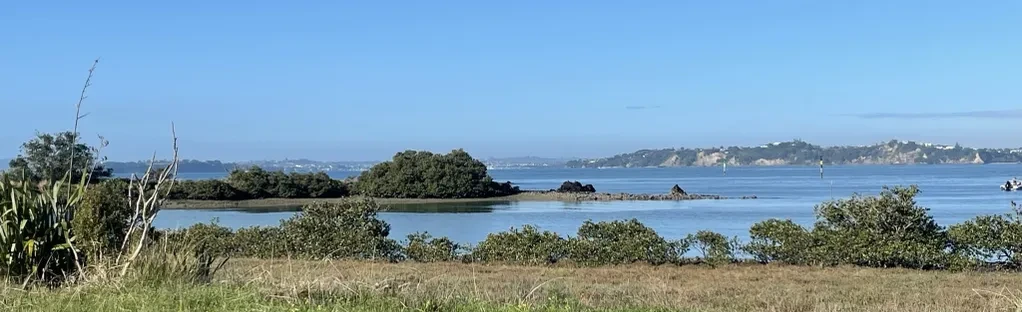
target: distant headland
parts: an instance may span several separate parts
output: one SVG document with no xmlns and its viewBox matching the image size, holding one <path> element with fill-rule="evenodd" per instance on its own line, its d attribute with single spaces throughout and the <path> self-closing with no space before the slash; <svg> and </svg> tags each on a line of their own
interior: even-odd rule
<svg viewBox="0 0 1022 312">
<path fill-rule="evenodd" d="M 822 162 L 829 165 L 863 164 L 869 165 L 920 164 L 962 164 L 1017 163 L 1022 162 L 1022 148 L 1016 149 L 969 148 L 958 145 L 947 145 L 895 140 L 871 145 L 853 146 L 837 146 L 823 147 L 798 140 L 783 142 L 775 142 L 753 147 L 672 148 L 658 149 L 646 149 L 605 158 L 575 160 L 567 162 L 564 166 L 572 168 L 657 167 L 714 166 L 725 164 L 741 166 L 810 165 L 816 165 Z"/>
</svg>

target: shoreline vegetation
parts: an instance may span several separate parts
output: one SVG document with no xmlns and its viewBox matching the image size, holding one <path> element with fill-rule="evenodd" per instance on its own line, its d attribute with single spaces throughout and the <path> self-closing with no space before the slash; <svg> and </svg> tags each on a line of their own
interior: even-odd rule
<svg viewBox="0 0 1022 312">
<path fill-rule="evenodd" d="M 755 199 L 756 196 L 727 197 L 709 194 L 689 194 L 676 184 L 663 194 L 599 193 L 594 186 L 576 181 L 566 181 L 556 189 L 544 190 L 522 190 L 509 181 L 501 183 L 493 181 L 483 163 L 459 149 L 446 154 L 417 151 L 398 152 L 391 161 L 379 163 L 355 177 L 342 180 L 333 179 L 324 172 L 308 173 L 286 173 L 282 171 L 269 171 L 256 167 L 232 170 L 224 180 L 180 180 L 178 187 L 168 193 L 168 200 L 163 207 L 167 209 L 266 208 L 299 207 L 317 202 L 339 202 L 347 198 L 370 197 L 383 205 L 400 204 L 531 201 L 660 201 L 742 199 Z"/>
<path fill-rule="evenodd" d="M 495 197 L 473 198 L 371 198 L 381 205 L 408 204 L 478 203 L 496 202 L 533 201 L 550 201 L 573 202 L 596 201 L 668 201 L 703 200 L 756 199 L 755 195 L 735 197 L 728 197 L 717 195 L 689 194 L 682 195 L 664 194 L 601 193 L 579 193 L 548 191 L 536 191 L 526 190 L 513 195 Z M 236 208 L 266 208 L 299 207 L 318 202 L 335 203 L 346 201 L 356 197 L 322 198 L 272 198 L 237 200 L 191 200 L 185 199 L 167 200 L 163 205 L 163 209 L 213 209 Z"/>
</svg>

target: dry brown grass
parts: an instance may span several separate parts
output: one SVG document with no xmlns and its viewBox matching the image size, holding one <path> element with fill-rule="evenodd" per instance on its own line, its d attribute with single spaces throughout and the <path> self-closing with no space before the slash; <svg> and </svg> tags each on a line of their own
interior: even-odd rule
<svg viewBox="0 0 1022 312">
<path fill-rule="evenodd" d="M 653 307 L 710 311 L 1022 311 L 1022 273 L 955 273 L 899 269 L 829 268 L 745 265 L 714 268 L 699 266 L 670 266 L 654 267 L 643 265 L 591 268 L 502 266 L 450 263 L 423 264 L 415 263 L 392 264 L 342 261 L 242 260 L 232 261 L 219 276 L 223 279 L 254 285 L 269 292 L 289 296 L 298 294 L 325 293 L 348 295 L 384 293 L 409 298 L 469 298 L 498 303 L 542 303 L 556 297 L 594 307 Z"/>
</svg>

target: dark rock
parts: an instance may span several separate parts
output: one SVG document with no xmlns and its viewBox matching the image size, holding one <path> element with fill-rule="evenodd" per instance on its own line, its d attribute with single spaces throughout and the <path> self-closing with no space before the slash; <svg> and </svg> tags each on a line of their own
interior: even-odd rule
<svg viewBox="0 0 1022 312">
<path fill-rule="evenodd" d="M 595 189 L 592 184 L 588 184 L 584 185 L 577 181 L 565 181 L 557 190 L 557 192 L 582 193 L 596 193 Z"/>
<path fill-rule="evenodd" d="M 687 193 L 682 189 L 681 189 L 679 185 L 676 184 L 671 188 L 670 193 L 672 195 L 687 195 Z"/>
</svg>

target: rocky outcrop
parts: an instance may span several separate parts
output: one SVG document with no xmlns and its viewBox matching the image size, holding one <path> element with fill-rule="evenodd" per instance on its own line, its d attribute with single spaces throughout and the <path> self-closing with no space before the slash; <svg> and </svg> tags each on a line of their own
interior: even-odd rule
<svg viewBox="0 0 1022 312">
<path fill-rule="evenodd" d="M 695 166 L 713 166 L 718 165 L 725 156 L 724 153 L 719 152 L 715 152 L 709 153 L 702 151 L 698 152 L 695 160 L 692 165 Z"/>
<path fill-rule="evenodd" d="M 675 184 L 671 189 L 669 194 L 677 196 L 683 196 L 688 194 L 679 186 L 680 185 Z"/>
<path fill-rule="evenodd" d="M 686 165 L 681 161 L 681 157 L 678 155 L 672 155 L 667 159 L 663 162 L 658 165 L 661 167 L 674 167 Z"/>
<path fill-rule="evenodd" d="M 782 159 L 761 159 L 763 158 L 755 160 L 753 164 L 753 165 L 760 166 L 774 166 L 787 165 L 791 164 L 786 160 Z"/>
<path fill-rule="evenodd" d="M 557 190 L 557 192 L 568 193 L 592 193 L 596 192 L 594 186 L 591 184 L 583 184 L 577 181 L 565 181 Z"/>
</svg>

